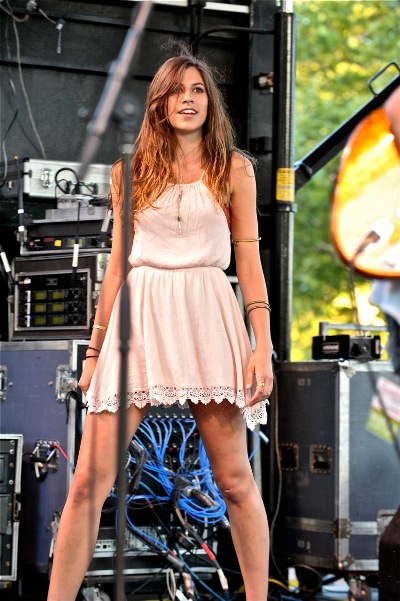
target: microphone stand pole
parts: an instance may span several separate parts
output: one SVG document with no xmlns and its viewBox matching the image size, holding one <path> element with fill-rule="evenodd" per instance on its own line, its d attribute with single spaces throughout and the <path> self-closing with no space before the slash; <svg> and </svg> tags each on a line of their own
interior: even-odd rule
<svg viewBox="0 0 400 601">
<path fill-rule="evenodd" d="M 137 117 L 134 100 L 123 97 L 122 89 L 126 79 L 133 69 L 133 64 L 140 37 L 146 25 L 152 5 L 152 0 L 144 0 L 132 14 L 132 22 L 129 29 L 117 60 L 111 66 L 108 79 L 92 120 L 88 126 L 88 136 L 82 149 L 80 165 L 78 172 L 78 181 L 83 181 L 89 164 L 93 161 L 112 116 L 118 123 L 124 139 L 122 145 L 124 184 L 123 247 L 123 280 L 120 299 L 120 349 L 121 357 L 120 380 L 120 403 L 118 427 L 118 505 L 117 560 L 115 595 L 115 601 L 124 601 L 124 575 L 125 521 L 126 486 L 125 462 L 127 431 L 126 423 L 127 411 L 127 359 L 130 332 L 129 289 L 126 282 L 129 247 L 131 213 L 130 209 L 131 199 L 131 151 L 134 140 L 133 130 Z"/>
<path fill-rule="evenodd" d="M 125 600 L 124 591 L 124 574 L 125 562 L 124 558 L 125 544 L 125 531 L 126 525 L 125 510 L 127 486 L 126 479 L 125 463 L 127 432 L 127 376 L 129 343 L 131 327 L 130 320 L 130 293 L 126 280 L 128 273 L 127 265 L 129 253 L 130 208 L 131 176 L 131 144 L 125 143 L 122 148 L 124 183 L 123 230 L 123 282 L 121 287 L 120 306 L 120 327 L 119 336 L 120 344 L 119 348 L 121 361 L 120 372 L 120 402 L 118 426 L 118 478 L 117 482 L 118 498 L 117 510 L 118 514 L 117 525 L 117 551 L 115 597 L 116 601 L 121 601 Z"/>
<path fill-rule="evenodd" d="M 134 10 L 132 13 L 132 21 L 119 54 L 117 60 L 112 62 L 106 84 L 93 116 L 87 127 L 88 135 L 86 139 L 81 154 L 80 163 L 77 174 L 78 181 L 84 181 L 88 167 L 93 161 L 96 155 L 108 125 L 113 116 L 113 112 L 122 91 L 125 82 L 128 76 L 133 71 L 133 63 L 140 39 L 142 33 L 146 25 L 152 6 L 152 0 L 144 0 L 139 5 L 138 11 Z"/>
</svg>

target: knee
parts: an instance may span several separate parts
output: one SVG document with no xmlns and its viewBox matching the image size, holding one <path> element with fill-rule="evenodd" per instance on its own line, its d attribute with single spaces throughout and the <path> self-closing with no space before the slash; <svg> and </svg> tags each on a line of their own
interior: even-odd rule
<svg viewBox="0 0 400 601">
<path fill-rule="evenodd" d="M 87 474 L 81 473 L 76 473 L 73 478 L 69 492 L 69 502 L 74 505 L 80 505 L 88 500 L 92 496 L 91 493 L 92 484 L 91 480 Z"/>
<path fill-rule="evenodd" d="M 225 501 L 229 504 L 239 504 L 245 501 L 252 493 L 255 483 L 252 475 L 247 473 L 243 473 L 232 474 L 226 473 L 215 478 L 216 483 Z"/>
<path fill-rule="evenodd" d="M 112 483 L 108 483 L 108 479 L 97 476 L 97 477 L 90 473 L 84 471 L 74 474 L 68 496 L 69 503 L 73 506 L 81 507 L 86 504 L 97 505 L 102 506 L 112 487 Z"/>
</svg>

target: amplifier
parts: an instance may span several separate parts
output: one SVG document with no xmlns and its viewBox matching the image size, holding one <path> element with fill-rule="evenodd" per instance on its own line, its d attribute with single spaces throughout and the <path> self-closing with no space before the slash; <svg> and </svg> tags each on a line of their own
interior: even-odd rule
<svg viewBox="0 0 400 601">
<path fill-rule="evenodd" d="M 86 338 L 90 336 L 91 326 L 104 273 L 109 257 L 109 253 L 99 253 L 95 255 L 80 255 L 76 273 L 73 273 L 71 256 L 21 259 L 15 259 L 12 268 L 15 284 L 10 317 L 11 340 L 26 340 Z"/>
<path fill-rule="evenodd" d="M 26 228 L 27 234 L 25 244 L 21 248 L 21 255 L 25 256 L 72 253 L 78 231 L 79 247 L 86 252 L 94 252 L 98 253 L 100 249 L 109 249 L 111 246 L 111 236 L 109 232 L 102 231 L 106 211 L 104 209 L 101 214 L 101 218 L 97 215 L 81 219 L 78 226 L 77 220 L 40 220 L 32 221 Z M 95 208 L 100 212 L 100 207 Z"/>
<path fill-rule="evenodd" d="M 317 336 L 313 337 L 312 344 L 312 357 L 314 360 L 327 359 L 351 359 L 362 360 L 364 357 L 366 360 L 373 359 L 379 359 L 381 354 L 380 336 L 376 335 L 372 336 L 353 336 L 345 334 L 343 335 Z"/>
<path fill-rule="evenodd" d="M 70 326 L 76 329 L 89 329 L 90 316 L 91 282 L 89 269 L 79 270 L 73 274 L 69 271 L 57 271 L 27 272 L 18 274 L 16 281 L 14 312 L 14 324 L 16 332 L 65 328 L 65 326 Z"/>
</svg>

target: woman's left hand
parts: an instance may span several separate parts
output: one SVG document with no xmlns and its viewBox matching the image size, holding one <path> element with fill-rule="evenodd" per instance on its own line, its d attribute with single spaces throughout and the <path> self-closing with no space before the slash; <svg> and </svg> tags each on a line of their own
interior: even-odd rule
<svg viewBox="0 0 400 601">
<path fill-rule="evenodd" d="M 272 352 L 272 349 L 258 349 L 256 348 L 249 362 L 247 373 L 246 384 L 247 393 L 246 397 L 246 405 L 251 406 L 255 405 L 269 398 L 272 392 L 273 386 Z M 254 383 L 255 378 L 255 393 L 251 396 Z"/>
</svg>

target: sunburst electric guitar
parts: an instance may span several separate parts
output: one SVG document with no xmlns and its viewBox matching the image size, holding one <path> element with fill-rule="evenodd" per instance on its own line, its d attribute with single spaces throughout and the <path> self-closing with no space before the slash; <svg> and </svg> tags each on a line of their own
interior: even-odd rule
<svg viewBox="0 0 400 601">
<path fill-rule="evenodd" d="M 377 278 L 400 278 L 400 153 L 396 145 L 389 121 L 383 109 L 379 108 L 371 113 L 354 129 L 344 149 L 333 197 L 331 219 L 331 233 L 334 245 L 340 257 L 345 264 L 353 266 L 356 271 L 368 277 Z"/>
</svg>

